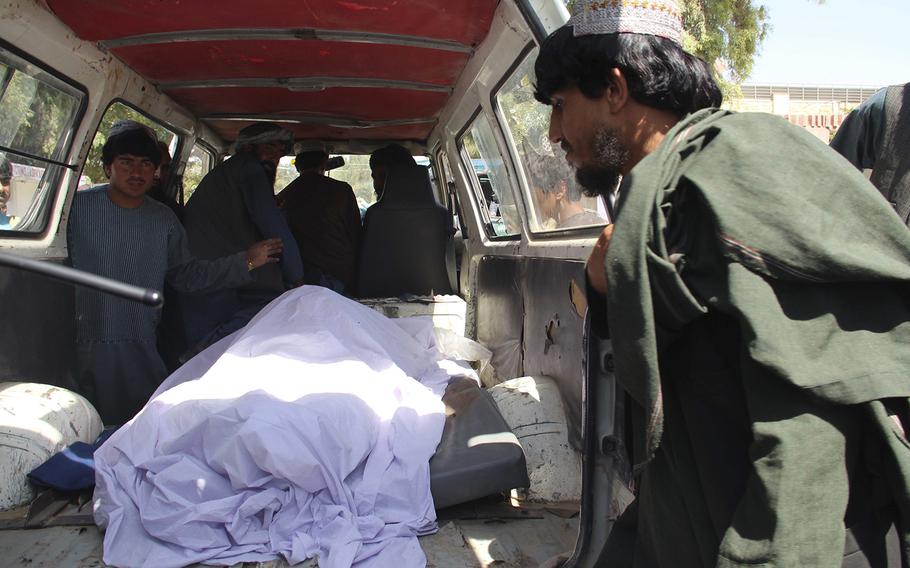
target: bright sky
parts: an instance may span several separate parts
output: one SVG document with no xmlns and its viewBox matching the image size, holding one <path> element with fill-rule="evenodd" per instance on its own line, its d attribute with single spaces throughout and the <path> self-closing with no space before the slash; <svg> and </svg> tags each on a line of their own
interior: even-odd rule
<svg viewBox="0 0 910 568">
<path fill-rule="evenodd" d="M 768 9 L 771 29 L 756 60 L 752 74 L 746 83 L 848 86 L 878 86 L 910 82 L 910 0 L 828 0 L 820 5 L 814 0 L 754 0 Z"/>
</svg>

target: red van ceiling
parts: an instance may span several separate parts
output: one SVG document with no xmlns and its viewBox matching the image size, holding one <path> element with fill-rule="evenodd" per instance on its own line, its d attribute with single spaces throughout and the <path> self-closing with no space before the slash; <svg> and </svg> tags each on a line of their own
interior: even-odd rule
<svg viewBox="0 0 910 568">
<path fill-rule="evenodd" d="M 487 35 L 498 0 L 299 0 L 295 1 L 259 0 L 45 0 L 48 7 L 82 39 L 98 43 L 181 104 L 204 119 L 228 141 L 234 138 L 239 127 L 251 120 L 280 119 L 302 138 L 341 139 L 426 139 L 473 50 Z"/>
</svg>

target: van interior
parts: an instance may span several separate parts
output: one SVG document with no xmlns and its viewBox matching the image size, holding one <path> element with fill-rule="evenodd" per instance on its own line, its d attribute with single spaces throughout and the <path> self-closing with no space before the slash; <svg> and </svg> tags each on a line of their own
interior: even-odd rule
<svg viewBox="0 0 910 568">
<path fill-rule="evenodd" d="M 360 266 L 361 302 L 393 318 L 427 314 L 489 350 L 489 361 L 477 363 L 483 384 L 452 382 L 443 400 L 450 409 L 441 443 L 429 467 L 440 532 L 419 539 L 431 566 L 596 566 L 612 522 L 631 499 L 631 476 L 625 451 L 623 403 L 613 383 L 610 342 L 589 330 L 583 262 L 609 216 L 607 203 L 583 196 L 573 205 L 588 214 L 581 225 L 555 210 L 547 186 L 553 179 L 575 183 L 563 159 L 559 171 L 539 171 L 540 156 L 560 154 L 547 140 L 549 109 L 534 101 L 534 63 L 539 43 L 569 17 L 562 0 L 337 0 L 292 2 L 97 0 L 23 0 L 0 9 L 0 149 L 13 164 L 13 179 L 0 234 L 2 251 L 52 264 L 67 264 L 67 220 L 76 193 L 104 181 L 99 152 L 112 122 L 126 117 L 149 125 L 174 156 L 169 194 L 184 204 L 207 172 L 229 156 L 240 129 L 259 122 L 276 122 L 293 132 L 297 148 L 323 148 L 336 159 L 327 175 L 351 183 L 362 211 L 374 202 L 368 154 L 390 142 L 404 145 L 425 168 L 421 176 L 387 180 L 419 197 L 386 204 L 385 217 L 365 234 Z M 72 388 L 75 345 L 73 285 L 22 270 L 0 266 L 0 293 L 6 325 L 0 331 L 2 381 L 38 383 Z M 91 519 L 91 500 L 81 497 L 40 494 L 32 503 L 0 514 L 0 549 L 14 566 L 101 566 L 101 536 Z M 420 236 L 428 206 L 443 208 L 454 230 L 448 241 L 436 243 Z M 297 176 L 290 154 L 279 165 L 275 193 Z M 503 444 L 471 445 L 476 436 L 502 436 Z M 520 400 L 531 400 L 532 415 L 512 412 Z"/>
</svg>

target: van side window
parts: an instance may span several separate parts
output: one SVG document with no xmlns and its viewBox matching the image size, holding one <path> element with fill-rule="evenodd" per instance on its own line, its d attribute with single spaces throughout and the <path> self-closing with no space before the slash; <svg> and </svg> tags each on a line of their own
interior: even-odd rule
<svg viewBox="0 0 910 568">
<path fill-rule="evenodd" d="M 509 184 L 508 176 L 490 124 L 484 114 L 479 114 L 459 140 L 459 145 L 468 165 L 468 171 L 473 173 L 472 180 L 476 194 L 480 203 L 487 232 L 490 237 L 508 237 L 517 236 L 520 231 L 520 223 L 517 208 Z"/>
<path fill-rule="evenodd" d="M 93 140 L 90 152 L 84 167 L 79 189 L 85 189 L 97 185 L 107 183 L 107 179 L 103 169 L 102 156 L 102 149 L 112 125 L 121 120 L 132 120 L 150 127 L 154 132 L 159 140 L 168 145 L 172 157 L 179 142 L 177 133 L 122 102 L 115 101 L 108 108 L 103 116 Z"/>
<path fill-rule="evenodd" d="M 533 211 L 531 222 L 531 232 L 542 232 L 604 225 L 609 219 L 602 199 L 584 196 L 580 185 L 576 182 L 574 173 L 566 161 L 562 149 L 551 145 L 548 139 L 549 111 L 547 107 L 537 102 L 533 97 L 534 66 L 538 51 L 535 47 L 494 96 L 499 115 L 515 154 L 519 158 L 523 188 Z"/>
<path fill-rule="evenodd" d="M 436 161 L 439 169 L 440 169 L 442 181 L 447 187 L 449 183 L 454 183 L 454 177 L 452 174 L 448 160 L 447 154 L 445 150 L 438 150 Z M 446 190 L 447 200 L 451 198 L 449 188 Z"/>
<path fill-rule="evenodd" d="M 55 76 L 51 72 L 0 47 L 0 157 L 0 231 L 14 231 L 18 233 L 41 233 L 47 226 L 51 207 L 66 170 L 62 163 L 66 160 L 86 94 Z"/>
<path fill-rule="evenodd" d="M 439 189 L 436 170 L 431 158 L 427 156 L 418 155 L 414 157 L 415 162 L 420 166 L 427 168 L 429 178 L 432 191 L 435 198 L 441 205 L 445 206 L 445 201 L 442 200 L 442 194 Z"/>
<path fill-rule="evenodd" d="M 215 157 L 214 152 L 197 142 L 193 145 L 183 176 L 183 187 L 184 191 L 183 200 L 184 205 L 189 200 L 194 191 L 205 175 L 209 173 L 214 166 L 215 162 Z"/>
<path fill-rule="evenodd" d="M 373 186 L 373 182 L 369 165 L 369 155 L 341 155 L 345 164 L 339 168 L 330 170 L 325 174 L 329 177 L 348 183 L 353 189 L 358 206 L 362 217 L 369 207 L 376 202 L 376 196 Z"/>
</svg>

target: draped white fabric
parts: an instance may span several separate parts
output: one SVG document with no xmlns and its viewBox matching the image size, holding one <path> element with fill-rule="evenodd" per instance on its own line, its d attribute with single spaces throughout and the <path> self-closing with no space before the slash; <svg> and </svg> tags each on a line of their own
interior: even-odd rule
<svg viewBox="0 0 910 568">
<path fill-rule="evenodd" d="M 469 368 L 444 359 L 435 348 L 430 322 L 415 329 L 416 320 L 401 324 L 321 287 L 302 287 L 275 300 L 245 328 L 209 348 L 169 378 L 140 413 L 96 451 L 95 520 L 105 530 L 104 561 L 114 566 L 182 566 L 197 562 L 220 564 L 266 560 L 282 555 L 292 564 L 317 555 L 321 568 L 426 565 L 416 536 L 436 531 L 436 517 L 430 492 L 428 462 L 440 439 L 445 417 L 441 395 L 452 376 L 474 374 Z"/>
</svg>

